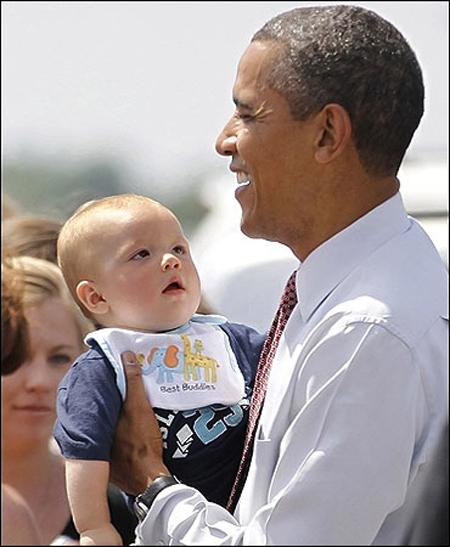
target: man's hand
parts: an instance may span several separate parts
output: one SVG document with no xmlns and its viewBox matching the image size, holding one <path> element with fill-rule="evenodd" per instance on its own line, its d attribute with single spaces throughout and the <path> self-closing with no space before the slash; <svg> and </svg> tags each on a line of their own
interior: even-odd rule
<svg viewBox="0 0 450 547">
<path fill-rule="evenodd" d="M 111 470 L 111 481 L 126 492 L 135 495 L 143 492 L 153 481 L 158 475 L 171 475 L 163 463 L 162 454 L 162 440 L 160 430 L 154 413 L 147 399 L 142 378 L 141 367 L 138 363 L 135 354 L 131 352 L 124 352 L 121 357 L 125 372 L 127 384 L 126 398 L 118 424 L 112 449 Z"/>
</svg>

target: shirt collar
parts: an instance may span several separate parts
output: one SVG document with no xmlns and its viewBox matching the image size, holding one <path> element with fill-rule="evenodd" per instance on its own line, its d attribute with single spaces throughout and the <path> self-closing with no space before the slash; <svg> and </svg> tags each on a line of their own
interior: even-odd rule
<svg viewBox="0 0 450 547">
<path fill-rule="evenodd" d="M 194 314 L 189 321 L 184 324 L 180 326 L 170 330 L 164 331 L 165 334 L 181 334 L 187 331 L 192 325 L 192 323 L 197 323 L 213 325 L 219 325 L 228 322 L 226 318 L 220 315 L 214 314 Z"/>
<path fill-rule="evenodd" d="M 400 194 L 398 191 L 394 196 L 384 202 L 323 243 L 310 254 L 300 266 L 297 275 L 297 293 L 302 319 L 306 322 L 318 306 L 341 282 L 350 272 L 379 247 L 396 235 L 406 230 L 410 223 Z"/>
</svg>

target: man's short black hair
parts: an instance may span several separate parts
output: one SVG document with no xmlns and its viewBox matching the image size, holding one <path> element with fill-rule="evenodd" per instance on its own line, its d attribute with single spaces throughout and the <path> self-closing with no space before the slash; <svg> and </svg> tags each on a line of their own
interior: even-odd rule
<svg viewBox="0 0 450 547">
<path fill-rule="evenodd" d="M 352 125 L 352 136 L 362 164 L 368 173 L 379 175 L 396 175 L 409 144 L 423 114 L 424 90 L 421 70 L 416 57 L 406 40 L 394 26 L 373 12 L 356 6 L 327 6 L 323 7 L 298 8 L 272 18 L 253 36 L 252 41 L 273 41 L 281 45 L 280 54 L 273 66 L 268 77 L 268 84 L 287 99 L 294 119 L 304 120 L 330 103 L 340 104 L 349 114 Z"/>
</svg>

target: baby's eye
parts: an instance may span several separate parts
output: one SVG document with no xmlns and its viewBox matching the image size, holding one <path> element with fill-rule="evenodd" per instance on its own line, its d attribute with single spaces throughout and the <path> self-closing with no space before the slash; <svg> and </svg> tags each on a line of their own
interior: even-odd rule
<svg viewBox="0 0 450 547">
<path fill-rule="evenodd" d="M 182 255 L 186 253 L 186 248 L 184 246 L 180 245 L 173 247 L 173 251 L 177 254 L 178 254 Z"/>
<path fill-rule="evenodd" d="M 131 260 L 141 260 L 149 256 L 150 256 L 150 252 L 146 249 L 142 249 L 136 253 L 131 257 Z"/>
</svg>

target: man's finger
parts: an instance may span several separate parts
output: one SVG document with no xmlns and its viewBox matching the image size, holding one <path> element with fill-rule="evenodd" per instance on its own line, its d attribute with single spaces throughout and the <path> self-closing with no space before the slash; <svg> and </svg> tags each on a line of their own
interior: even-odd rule
<svg viewBox="0 0 450 547">
<path fill-rule="evenodd" d="M 129 403 L 135 404 L 138 406 L 148 403 L 147 394 L 146 396 L 142 375 L 142 369 L 134 353 L 130 351 L 126 351 L 121 354 L 121 358 L 125 373 L 127 386 L 127 390 L 125 404 L 125 408 L 131 404 Z"/>
<path fill-rule="evenodd" d="M 141 367 L 138 362 L 135 353 L 131 351 L 126 351 L 121 354 L 121 359 L 125 369 L 128 370 L 127 376 L 140 375 L 141 373 Z"/>
<path fill-rule="evenodd" d="M 132 407 L 138 407 L 141 412 L 146 411 L 145 418 L 147 421 L 149 430 L 152 434 L 153 439 L 161 439 L 160 429 L 151 405 L 146 394 L 144 384 L 142 377 L 142 370 L 141 366 L 138 362 L 135 353 L 130 351 L 126 351 L 121 354 L 122 362 L 124 366 L 127 384 L 127 392 L 124 407 L 125 412 Z"/>
</svg>

